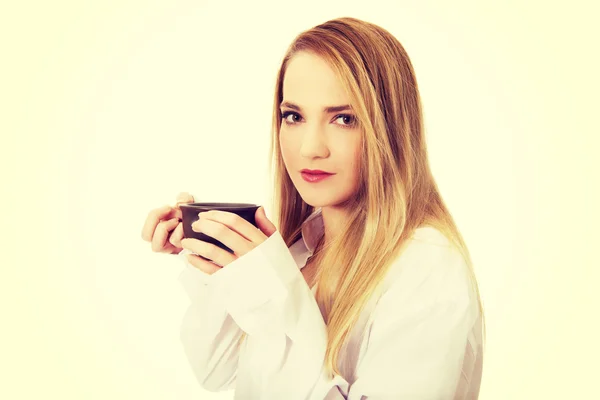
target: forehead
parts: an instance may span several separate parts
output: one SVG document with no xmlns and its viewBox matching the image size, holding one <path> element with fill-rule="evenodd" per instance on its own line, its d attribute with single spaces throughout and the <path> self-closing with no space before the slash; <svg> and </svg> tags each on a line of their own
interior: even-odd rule
<svg viewBox="0 0 600 400">
<path fill-rule="evenodd" d="M 294 55 L 289 62 L 285 74 L 283 84 L 283 97 L 284 101 L 290 101 L 308 109 L 320 110 L 324 107 L 345 104 L 349 104 L 349 98 L 346 93 L 344 87 L 334 71 L 323 59 L 313 54 L 306 52 L 301 52 Z"/>
</svg>

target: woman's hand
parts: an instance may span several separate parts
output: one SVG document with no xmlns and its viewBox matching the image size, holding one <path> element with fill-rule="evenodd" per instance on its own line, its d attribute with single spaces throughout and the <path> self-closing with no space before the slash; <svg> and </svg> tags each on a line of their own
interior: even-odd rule
<svg viewBox="0 0 600 400">
<path fill-rule="evenodd" d="M 194 203 L 194 197 L 188 193 L 181 193 L 176 197 L 177 203 L 172 207 L 167 205 L 150 211 L 145 221 L 142 231 L 142 239 L 151 243 L 152 251 L 161 253 L 176 254 L 182 250 L 181 240 L 183 237 L 183 227 L 181 222 L 182 216 L 179 204 L 186 203 Z"/>
<path fill-rule="evenodd" d="M 192 238 L 184 238 L 181 242 L 182 247 L 210 260 L 205 260 L 191 253 L 186 256 L 190 264 L 206 273 L 211 274 L 247 253 L 262 243 L 276 231 L 276 227 L 267 218 L 262 206 L 256 210 L 255 219 L 258 228 L 235 213 L 217 210 L 213 210 L 199 213 L 199 219 L 192 224 L 192 230 L 203 233 L 219 241 L 232 250 L 233 254 L 210 243 Z"/>
</svg>

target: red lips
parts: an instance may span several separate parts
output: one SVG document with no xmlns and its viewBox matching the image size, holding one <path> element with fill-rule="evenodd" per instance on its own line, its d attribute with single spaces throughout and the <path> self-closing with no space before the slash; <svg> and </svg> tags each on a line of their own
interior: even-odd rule
<svg viewBox="0 0 600 400">
<path fill-rule="evenodd" d="M 305 169 L 301 170 L 302 173 L 315 174 L 333 174 L 326 171 L 316 170 Z"/>
</svg>

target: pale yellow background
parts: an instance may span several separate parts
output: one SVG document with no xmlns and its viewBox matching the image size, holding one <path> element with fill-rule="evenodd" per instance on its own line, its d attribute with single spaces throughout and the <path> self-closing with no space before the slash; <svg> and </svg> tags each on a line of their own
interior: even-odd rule
<svg viewBox="0 0 600 400">
<path fill-rule="evenodd" d="M 201 390 L 192 376 L 179 343 L 179 325 L 188 301 L 175 279 L 183 266 L 174 257 L 152 253 L 139 234 L 148 210 L 172 202 L 179 191 L 192 191 L 208 201 L 253 201 L 269 205 L 267 154 L 275 73 L 285 49 L 298 32 L 331 18 L 350 15 L 376 23 L 391 31 L 405 46 L 414 63 L 423 98 L 432 165 L 441 189 L 471 249 L 488 314 L 488 346 L 480 399 L 600 399 L 598 376 L 598 242 L 598 133 L 599 80 L 597 7 L 593 1 L 377 1 L 227 2 L 107 0 L 103 1 L 5 2 L 0 7 L 0 111 L 2 194 L 0 322 L 0 399 L 232 399 L 232 393 L 212 394 Z M 219 172 L 210 178 L 199 171 Z"/>
</svg>

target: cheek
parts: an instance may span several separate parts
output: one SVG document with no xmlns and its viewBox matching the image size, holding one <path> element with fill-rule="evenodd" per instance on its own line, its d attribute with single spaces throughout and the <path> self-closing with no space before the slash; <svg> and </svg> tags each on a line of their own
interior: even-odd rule
<svg viewBox="0 0 600 400">
<path fill-rule="evenodd" d="M 360 144 L 355 143 L 351 142 L 352 143 L 344 143 L 344 153 L 345 157 L 344 163 L 350 166 L 350 170 L 354 175 L 358 171 L 361 161 L 361 149 Z"/>
<path fill-rule="evenodd" d="M 280 135 L 279 142 L 280 140 L 280 149 L 284 163 L 285 163 L 286 167 L 292 162 L 293 164 L 293 162 L 295 151 L 293 144 L 290 140 L 286 139 L 286 135 Z"/>
<path fill-rule="evenodd" d="M 360 169 L 361 163 L 361 148 L 360 144 L 353 144 L 350 149 L 349 154 L 348 164 L 351 166 L 350 169 L 351 174 L 355 181 L 357 181 L 359 176 Z"/>
</svg>

